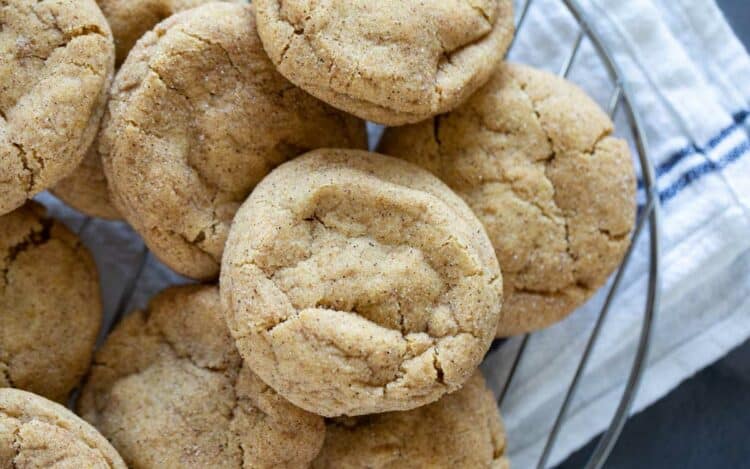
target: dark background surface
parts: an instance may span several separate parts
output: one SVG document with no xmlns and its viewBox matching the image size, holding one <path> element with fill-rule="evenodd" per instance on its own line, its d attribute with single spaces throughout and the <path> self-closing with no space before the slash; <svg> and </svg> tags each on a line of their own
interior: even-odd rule
<svg viewBox="0 0 750 469">
<path fill-rule="evenodd" d="M 737 34 L 744 42 L 747 48 L 750 48 L 750 0 L 717 0 L 717 2 L 724 11 L 727 18 Z"/>
<path fill-rule="evenodd" d="M 723 359 L 686 381 L 660 401 L 630 419 L 605 467 L 609 469 L 652 468 L 707 469 L 718 468 L 735 469 L 750 468 L 750 340 Z M 750 50 L 750 0 L 717 0 L 737 34 Z M 596 445 L 596 440 L 568 458 L 558 469 L 578 469 L 584 467 Z"/>
</svg>

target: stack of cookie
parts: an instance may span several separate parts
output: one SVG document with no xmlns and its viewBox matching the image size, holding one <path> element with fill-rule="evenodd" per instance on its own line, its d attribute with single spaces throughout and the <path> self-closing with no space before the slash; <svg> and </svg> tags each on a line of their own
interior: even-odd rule
<svg viewBox="0 0 750 469">
<path fill-rule="evenodd" d="M 0 7 L 0 281 L 0 387 L 0 456 L 0 467 L 252 467 L 267 468 L 506 467 L 505 438 L 496 403 L 477 368 L 494 339 L 544 328 L 566 317 L 604 283 L 627 249 L 635 215 L 635 173 L 626 143 L 614 137 L 611 119 L 576 86 L 539 70 L 501 62 L 513 36 L 511 0 L 369 1 L 257 0 L 253 3 L 177 0 L 6 0 Z M 27 200 L 46 188 L 87 215 L 128 221 L 158 258 L 175 271 L 204 284 L 167 289 L 119 324 L 96 354 L 92 352 L 102 317 L 96 269 L 81 241 Z M 368 153 L 365 120 L 387 126 L 378 153 Z M 76 410 L 86 422 L 44 398 L 63 402 L 83 379 Z"/>
</svg>

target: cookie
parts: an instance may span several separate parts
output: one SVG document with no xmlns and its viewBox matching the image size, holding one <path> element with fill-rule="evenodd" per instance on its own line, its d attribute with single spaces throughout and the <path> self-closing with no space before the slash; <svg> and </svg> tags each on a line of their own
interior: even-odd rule
<svg viewBox="0 0 750 469">
<path fill-rule="evenodd" d="M 0 218 L 0 387 L 13 387 L 27 390 L 59 402 L 64 401 L 88 369 L 101 322 L 102 310 L 97 270 L 92 257 L 77 237 L 61 224 L 45 217 L 44 209 L 33 201 Z"/>
<path fill-rule="evenodd" d="M 165 290 L 152 301 L 148 310 L 130 315 L 115 330 L 95 357 L 95 362 L 78 404 L 79 413 L 109 438 L 131 468 L 171 467 L 274 468 L 305 468 L 321 449 L 325 431 L 323 419 L 295 407 L 276 394 L 243 364 L 224 321 L 217 286 L 186 286 Z"/>
<path fill-rule="evenodd" d="M 327 417 L 411 409 L 434 401 L 444 394 L 458 389 L 472 374 L 493 340 L 502 300 L 502 282 L 497 261 L 484 229 L 466 205 L 435 177 L 413 165 L 386 156 L 355 150 L 327 150 L 314 151 L 283 165 L 263 180 L 237 213 L 223 259 L 220 286 L 229 328 L 246 363 L 271 387 L 298 406 Z"/>
<path fill-rule="evenodd" d="M 312 469 L 380 469 L 437 468 L 508 469 L 508 461 L 505 455 L 505 436 L 501 419 L 493 395 L 487 388 L 480 372 L 476 372 L 461 390 L 445 396 L 435 403 L 413 410 L 331 420 L 327 423 L 325 445 L 312 465 Z"/>
<path fill-rule="evenodd" d="M 72 172 L 81 161 L 94 138 L 102 114 L 114 64 L 114 47 L 110 29 L 94 0 L 8 0 L 0 4 L 0 133 L 0 215 L 19 207 L 30 197 L 52 186 Z"/>
<path fill-rule="evenodd" d="M 333 109 L 296 88 L 277 73 L 265 54 L 256 32 L 253 7 L 237 4 L 213 3 L 174 15 L 160 24 L 139 41 L 118 73 L 109 104 L 110 116 L 105 118 L 100 150 L 115 206 L 144 239 L 155 255 L 177 272 L 192 278 L 209 279 L 216 277 L 228 230 L 237 209 L 260 180 L 275 166 L 308 150 L 320 147 L 363 147 L 367 144 L 364 123 Z"/>
<path fill-rule="evenodd" d="M 118 67 L 124 62 L 129 52 L 140 38 L 160 22 L 176 13 L 198 7 L 210 2 L 210 0 L 96 0 L 108 22 L 111 28 L 116 48 L 116 63 Z M 245 3 L 244 0 L 220 0 L 224 1 L 232 1 L 238 3 Z"/>
<path fill-rule="evenodd" d="M 137 40 L 161 21 L 175 13 L 196 7 L 212 0 L 97 0 L 111 28 L 116 48 L 116 66 L 120 66 Z M 73 208 L 90 216 L 117 221 L 121 217 L 110 200 L 107 182 L 104 174 L 98 149 L 100 140 L 96 138 L 79 167 L 70 175 L 58 183 L 52 190 L 55 195 Z"/>
<path fill-rule="evenodd" d="M 60 405 L 28 392 L 3 387 L 0 391 L 0 468 L 66 468 L 127 469 L 120 457 L 104 437 L 88 424 Z"/>
<path fill-rule="evenodd" d="M 512 0 L 446 0 L 427 2 L 416 0 L 391 0 L 376 2 L 365 0 L 338 0 L 323 2 L 304 0 L 256 0 L 258 31 L 268 54 L 282 75 L 306 91 L 336 107 L 365 119 L 387 125 L 413 123 L 450 110 L 464 101 L 488 79 L 494 67 L 503 57 L 513 37 Z"/>
<path fill-rule="evenodd" d="M 99 139 L 97 134 L 97 137 L 80 164 L 72 174 L 62 180 L 51 190 L 54 195 L 71 207 L 89 216 L 110 220 L 120 220 L 121 216 L 110 200 L 108 185 L 103 169 L 100 155 L 98 151 Z"/>
<path fill-rule="evenodd" d="M 387 130 L 379 149 L 385 153 L 399 157 L 426 168 L 445 182 L 465 200 L 484 224 L 495 248 L 504 275 L 505 299 L 498 330 L 498 336 L 508 336 L 546 327 L 564 318 L 593 294 L 620 262 L 629 244 L 635 216 L 635 180 L 632 159 L 626 142 L 612 136 L 613 124 L 604 112 L 579 88 L 556 76 L 524 66 L 507 64 L 500 67 L 487 85 L 456 111 L 420 124 Z"/>
</svg>

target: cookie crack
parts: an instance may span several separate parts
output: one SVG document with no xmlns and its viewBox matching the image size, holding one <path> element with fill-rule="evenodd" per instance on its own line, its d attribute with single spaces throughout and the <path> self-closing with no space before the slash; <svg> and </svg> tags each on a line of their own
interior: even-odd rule
<svg viewBox="0 0 750 469">
<path fill-rule="evenodd" d="M 11 389 L 17 387 L 13 380 L 11 376 L 10 370 L 10 366 L 6 362 L 0 361 L 0 370 L 5 381 Z"/>
<path fill-rule="evenodd" d="M 596 150 L 599 145 L 607 138 L 612 136 L 613 129 L 609 127 L 605 127 L 600 133 L 595 140 L 589 149 L 588 149 L 583 153 L 591 157 L 596 156 Z"/>
<path fill-rule="evenodd" d="M 521 202 L 531 206 L 537 209 L 541 215 L 557 225 L 562 225 L 562 222 L 560 221 L 558 216 L 553 213 L 549 213 L 548 209 L 534 199 L 530 199 L 524 196 L 515 185 L 516 180 L 504 174 L 496 177 L 484 177 L 481 182 L 481 186 L 486 186 L 490 184 L 501 184 L 507 187 L 513 194 L 515 198 Z M 480 147 L 482 151 L 489 156 L 493 155 L 488 149 L 481 145 Z M 562 213 L 563 213 L 557 205 L 554 206 Z"/>
<path fill-rule="evenodd" d="M 470 4 L 469 6 L 475 11 L 481 15 L 489 26 L 490 25 L 493 24 L 489 15 L 485 10 L 480 7 L 476 5 Z"/>
<path fill-rule="evenodd" d="M 82 70 L 88 71 L 91 75 L 98 76 L 102 74 L 102 71 L 96 69 L 92 64 L 84 62 L 76 62 L 70 61 L 69 64 Z"/>
<path fill-rule="evenodd" d="M 573 262 L 571 267 L 574 278 L 578 278 L 577 266 L 576 263 L 578 256 L 573 252 L 570 237 L 570 223 L 568 214 L 558 206 L 556 199 L 557 190 L 549 174 L 549 169 L 558 156 L 555 147 L 555 143 L 547 129 L 544 121 L 535 101 L 527 91 L 528 84 L 524 82 L 519 82 L 519 88 L 529 102 L 531 106 L 533 114 L 548 143 L 551 153 L 545 161 L 544 173 L 553 191 L 551 201 L 563 216 L 564 228 L 564 234 L 566 245 L 566 253 Z"/>
<path fill-rule="evenodd" d="M 399 109 L 369 100 L 362 97 L 356 97 L 346 92 L 335 89 L 331 85 L 333 78 L 331 71 L 335 66 L 334 62 L 326 59 L 319 54 L 317 50 L 312 47 L 310 51 L 317 61 L 315 62 L 327 64 L 328 86 L 327 92 L 332 94 L 376 109 L 382 112 L 395 113 L 401 116 L 408 116 L 412 119 L 421 115 L 416 113 Z M 277 58 L 272 59 L 278 69 L 286 60 L 286 57 L 292 44 L 291 35 L 290 35 Z M 348 74 L 350 78 L 346 86 L 350 86 L 354 76 L 359 72 L 355 70 Z M 311 82 L 305 85 L 314 88 L 321 88 L 316 84 Z M 294 29 L 294 25 L 286 19 L 280 17 L 281 20 L 287 23 Z M 293 35 L 299 35 L 295 31 Z M 303 33 L 306 29 L 302 28 Z M 363 78 L 360 74 L 360 78 Z"/>
<path fill-rule="evenodd" d="M 34 6 L 30 6 L 26 11 L 35 17 L 38 22 L 43 25 L 49 30 L 53 30 L 64 39 L 52 48 L 46 56 L 28 55 L 30 56 L 45 61 L 58 49 L 67 47 L 70 42 L 76 38 L 91 35 L 97 35 L 106 38 L 110 37 L 99 25 L 91 23 L 80 25 L 70 31 L 66 31 L 60 26 L 57 14 L 51 9 L 49 13 L 52 18 L 52 22 L 47 21 L 47 19 L 43 18 Z M 6 6 L 10 6 L 23 16 L 25 12 L 16 5 L 7 3 Z M 0 24 L 0 31 L 3 29 Z"/>
<path fill-rule="evenodd" d="M 3 260 L 4 262 L 3 268 L 0 271 L 4 280 L 4 284 L 8 285 L 9 281 L 8 274 L 12 265 L 16 260 L 19 255 L 34 247 L 40 246 L 46 244 L 51 238 L 51 230 L 53 223 L 52 219 L 44 218 L 40 220 L 42 227 L 40 230 L 31 230 L 23 240 L 15 245 L 9 248 Z"/>
<path fill-rule="evenodd" d="M 150 62 L 147 66 L 149 71 L 154 74 L 157 80 L 161 82 L 166 88 L 174 92 L 185 99 L 186 101 L 190 102 L 190 97 L 183 91 L 171 85 L 163 78 L 158 70 L 154 68 Z M 137 87 L 140 88 L 140 86 Z"/>
<path fill-rule="evenodd" d="M 183 29 L 179 32 L 209 46 L 215 47 L 221 50 L 226 59 L 230 66 L 234 69 L 238 76 L 238 77 L 242 77 L 243 75 L 238 67 L 232 58 L 230 53 L 222 43 L 213 41 L 198 34 Z"/>
<path fill-rule="evenodd" d="M 437 382 L 444 385 L 446 384 L 445 382 L 444 371 L 441 364 L 439 354 L 437 347 L 433 347 L 433 368 L 435 369 L 437 378 Z"/>
<path fill-rule="evenodd" d="M 477 7 L 472 6 L 473 9 L 480 11 L 482 16 L 490 27 L 487 32 L 453 49 L 449 50 L 445 46 L 441 37 L 435 35 L 442 51 L 441 55 L 436 65 L 433 82 L 433 88 L 438 100 L 434 105 L 438 105 L 442 96 L 442 90 L 439 83 L 439 77 L 444 71 L 447 65 L 453 65 L 453 58 L 462 52 L 483 42 L 493 34 L 496 25 L 492 24 L 487 14 Z"/>
<path fill-rule="evenodd" d="M 12 467 L 17 467 L 15 459 L 19 457 L 22 451 L 20 444 L 20 435 L 21 427 L 27 423 L 24 418 L 28 421 L 37 420 L 49 425 L 57 428 L 69 434 L 78 441 L 84 444 L 89 449 L 98 454 L 107 462 L 108 467 L 113 468 L 114 464 L 106 454 L 98 447 L 93 443 L 89 439 L 85 434 L 78 434 L 75 430 L 66 425 L 64 421 L 55 421 L 51 420 L 45 416 L 39 416 L 29 415 L 22 411 L 17 414 L 10 413 L 8 410 L 0 409 L 0 414 L 8 418 L 21 421 L 21 425 L 18 425 L 14 431 L 14 442 L 12 446 L 16 452 L 13 462 L 11 461 Z"/>
<path fill-rule="evenodd" d="M 244 446 L 242 443 L 242 436 L 236 427 L 235 422 L 239 415 L 243 411 L 240 405 L 240 398 L 238 395 L 236 387 L 239 375 L 239 372 L 232 383 L 233 393 L 233 398 L 234 402 L 232 407 L 232 411 L 228 426 L 230 432 L 234 435 L 240 458 L 240 468 L 245 468 L 245 458 L 246 458 Z"/>
<path fill-rule="evenodd" d="M 590 291 L 590 287 L 579 280 L 577 280 L 567 285 L 551 290 L 540 288 L 536 288 L 527 286 L 517 287 L 514 284 L 513 290 L 517 293 L 523 293 L 531 295 L 558 296 L 565 296 L 566 292 L 572 287 L 581 289 L 585 291 Z"/>
<path fill-rule="evenodd" d="M 205 241 L 206 237 L 205 235 L 206 229 L 200 230 L 196 237 L 192 239 L 188 238 L 185 234 L 171 229 L 164 230 L 169 234 L 177 237 L 183 241 L 186 245 L 195 247 L 201 252 L 205 254 L 210 257 L 213 262 L 219 264 L 221 260 L 219 256 L 209 251 L 200 245 Z"/>
<path fill-rule="evenodd" d="M 278 60 L 278 65 L 280 65 L 286 60 L 286 56 L 291 46 L 291 40 L 286 43 L 282 49 L 281 53 Z M 329 75 L 330 73 L 330 67 L 329 69 Z"/>
<path fill-rule="evenodd" d="M 16 469 L 18 468 L 18 460 L 20 457 L 22 451 L 21 444 L 21 438 L 20 433 L 21 429 L 21 425 L 18 425 L 13 431 L 13 438 L 12 447 L 14 452 L 14 456 L 11 460 L 11 468 Z M 4 413 L 1 410 L 0 413 Z"/>
<path fill-rule="evenodd" d="M 19 6 L 12 3 L 7 2 L 3 2 L 5 6 L 9 6 L 17 11 L 20 15 L 25 16 L 25 14 L 30 14 L 34 16 L 38 22 L 46 27 L 55 31 L 64 37 L 65 35 L 64 33 L 57 23 L 56 18 L 53 13 L 53 23 L 51 24 L 43 18 L 39 13 L 34 6 L 29 6 L 26 11 L 22 10 Z M 39 4 L 39 1 L 35 2 Z"/>
<path fill-rule="evenodd" d="M 352 313 L 381 327 L 392 330 L 398 330 L 404 338 L 410 333 L 423 332 L 427 333 L 427 330 L 413 331 L 405 331 L 405 318 L 402 312 L 400 302 L 398 303 L 399 323 L 399 329 L 391 329 L 367 318 L 367 316 L 358 310 L 356 301 L 346 312 Z M 451 314 L 456 325 L 461 324 L 456 320 L 455 312 L 445 298 L 456 285 L 449 284 L 443 287 L 430 306 L 432 312 L 442 305 L 446 305 Z M 318 224 L 326 230 L 343 235 L 337 228 L 327 225 L 317 213 L 313 212 L 309 217 L 301 219 L 305 222 Z M 289 293 L 278 285 L 275 280 L 277 275 L 281 269 L 271 273 L 267 272 L 263 269 L 258 269 L 265 274 L 267 279 L 272 281 L 277 288 L 286 295 L 289 300 L 290 304 Z M 298 316 L 300 309 L 295 308 L 295 313 L 291 316 L 277 323 L 270 326 L 265 329 L 266 333 L 271 333 L 278 327 L 289 320 Z M 312 250 L 308 256 L 297 260 L 295 264 L 284 269 L 293 269 L 312 258 L 314 254 Z M 319 301 L 312 307 L 317 308 L 323 307 L 327 309 L 332 309 L 325 302 Z M 456 334 L 466 333 L 476 337 L 473 332 L 458 328 Z M 477 272 L 465 275 L 464 277 L 472 277 L 485 274 L 481 270 Z M 388 244 L 386 245 L 394 247 L 404 246 L 404 243 Z M 491 278 L 488 283 L 494 282 L 497 278 Z M 438 273 L 441 269 L 433 269 Z M 448 244 L 447 240 L 443 245 Z M 436 339 L 441 338 L 430 336 Z"/>
<path fill-rule="evenodd" d="M 630 230 L 622 233 L 615 233 L 610 230 L 606 228 L 598 227 L 599 233 L 608 238 L 612 242 L 621 242 L 629 239 L 630 235 Z"/>
<path fill-rule="evenodd" d="M 287 16 L 282 14 L 282 10 L 284 10 L 284 0 L 278 0 L 279 7 L 278 12 L 278 19 L 286 23 L 294 30 L 294 34 L 300 35 L 304 34 L 306 27 L 306 23 L 298 24 L 294 23 Z M 305 18 L 306 21 L 310 20 L 311 16 L 308 14 Z"/>
<path fill-rule="evenodd" d="M 29 178 L 25 191 L 27 195 L 31 194 L 36 183 L 35 180 L 37 176 L 38 172 L 31 167 L 26 151 L 22 143 L 12 142 L 11 143 L 16 149 L 18 153 L 20 160 L 25 172 L 28 174 Z"/>
<path fill-rule="evenodd" d="M 315 342 L 336 350 L 343 359 L 356 359 L 361 361 L 369 371 L 369 377 L 372 380 L 364 380 L 358 379 L 352 381 L 358 383 L 366 387 L 379 388 L 385 390 L 390 383 L 397 382 L 403 375 L 402 369 L 404 361 L 408 360 L 408 350 L 405 348 L 403 353 L 399 356 L 399 375 L 388 381 L 384 382 L 374 379 L 378 375 L 378 371 L 368 359 L 368 354 L 363 354 L 351 353 L 344 349 L 332 339 L 319 335 L 314 331 L 308 331 L 306 328 L 301 331 L 305 341 L 310 342 L 311 338 L 308 332 L 312 333 Z M 406 341 L 405 337 L 401 339 Z"/>
<path fill-rule="evenodd" d="M 243 435 L 235 425 L 235 421 L 240 415 L 249 413 L 243 406 L 249 407 L 252 412 L 260 417 L 263 421 L 267 421 L 271 416 L 260 408 L 260 406 L 255 404 L 252 399 L 238 392 L 237 387 L 240 377 L 243 372 L 244 365 L 240 365 L 238 372 L 233 376 L 231 384 L 233 391 L 233 398 L 234 402 L 232 408 L 231 417 L 229 420 L 229 431 L 235 436 L 240 456 L 240 468 L 244 468 L 247 457 L 243 443 Z M 257 392 L 258 399 L 262 395 L 275 392 L 265 382 L 261 382 L 262 388 Z M 277 462 L 278 466 L 282 462 Z M 275 426 L 271 422 L 270 425 Z"/>
<path fill-rule="evenodd" d="M 104 38 L 108 38 L 107 34 L 99 25 L 93 24 L 88 24 L 80 27 L 67 34 L 70 39 L 92 35 L 100 36 Z"/>
</svg>

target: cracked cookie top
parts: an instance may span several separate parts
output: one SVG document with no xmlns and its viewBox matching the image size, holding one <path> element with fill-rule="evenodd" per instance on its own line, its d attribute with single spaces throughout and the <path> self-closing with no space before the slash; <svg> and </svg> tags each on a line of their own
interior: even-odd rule
<svg viewBox="0 0 750 469">
<path fill-rule="evenodd" d="M 332 105 L 362 118 L 387 125 L 399 125 L 416 122 L 451 110 L 464 101 L 488 79 L 493 69 L 502 58 L 513 36 L 512 0 L 443 0 L 426 2 L 419 0 L 334 0 L 319 2 L 308 0 L 256 0 L 258 31 L 268 54 L 280 72 L 296 85 Z"/>
<path fill-rule="evenodd" d="M 116 51 L 116 67 L 120 66 L 138 39 L 160 22 L 175 13 L 197 7 L 215 0 L 98 0 L 97 2 L 112 30 Z M 67 204 L 90 216 L 113 220 L 122 219 L 110 199 L 107 181 L 102 168 L 101 157 L 98 150 L 99 142 L 97 138 L 76 170 L 53 188 L 53 193 Z"/>
<path fill-rule="evenodd" d="M 312 469 L 380 469 L 439 468 L 508 469 L 508 461 L 505 455 L 505 435 L 499 412 L 493 395 L 487 388 L 481 373 L 477 371 L 460 390 L 445 396 L 436 402 L 420 408 L 404 412 L 394 412 L 358 417 L 345 417 L 327 421 L 324 447 L 312 465 Z"/>
<path fill-rule="evenodd" d="M 264 179 L 236 215 L 222 263 L 220 285 L 229 327 L 246 362 L 266 383 L 298 406 L 327 417 L 411 409 L 434 401 L 444 394 L 458 389 L 473 373 L 494 337 L 502 299 L 502 283 L 497 261 L 484 229 L 463 201 L 427 171 L 397 159 L 357 150 L 316 150 L 281 166 Z"/>
<path fill-rule="evenodd" d="M 6 0 L 0 3 L 0 128 L 0 215 L 22 206 L 26 199 L 52 186 L 74 170 L 93 141 L 101 117 L 114 64 L 114 48 L 110 29 L 94 0 Z"/>
<path fill-rule="evenodd" d="M 450 110 L 464 101 L 489 78 L 491 72 L 504 55 L 513 35 L 512 0 L 445 0 L 425 2 L 420 0 L 383 0 L 376 2 L 368 0 L 255 0 L 259 33 L 268 54 L 284 76 L 313 95 L 354 115 L 386 125 L 413 123 Z"/>
<path fill-rule="evenodd" d="M 0 391 L 0 468 L 58 468 L 127 469 L 120 457 L 104 437 L 88 424 L 62 406 L 31 393 L 3 387 Z"/>
<path fill-rule="evenodd" d="M 295 407 L 268 387 L 243 364 L 224 321 L 217 286 L 188 286 L 167 289 L 152 301 L 148 310 L 130 315 L 115 330 L 99 352 L 78 404 L 79 413 L 102 432 L 120 452 L 130 468 L 170 467 L 275 468 L 306 468 L 319 451 L 324 439 L 324 420 Z"/>
<path fill-rule="evenodd" d="M 322 147 L 366 147 L 364 122 L 329 107 L 295 87 L 276 72 L 264 51 L 256 32 L 254 15 L 251 6 L 226 3 L 213 3 L 174 15 L 158 25 L 138 42 L 117 74 L 113 88 L 100 145 L 105 170 L 115 206 L 144 239 L 156 256 L 179 273 L 193 278 L 208 279 L 216 277 L 228 230 L 237 209 L 258 182 L 275 166 L 310 149 Z"/>
<path fill-rule="evenodd" d="M 563 79 L 525 66 L 506 64 L 500 66 L 489 82 L 463 106 L 450 113 L 416 125 L 386 130 L 380 150 L 417 164 L 441 178 L 465 200 L 484 224 L 492 241 L 504 275 L 505 301 L 498 330 L 498 336 L 507 336 L 542 328 L 562 319 L 592 295 L 619 263 L 629 244 L 635 216 L 635 185 L 634 168 L 626 142 L 612 136 L 613 124 L 603 111 L 581 90 Z"/>
<path fill-rule="evenodd" d="M 238 3 L 246 3 L 245 0 L 96 0 L 112 30 L 116 51 L 116 63 L 118 67 L 124 62 L 129 52 L 141 37 L 159 23 L 176 13 L 201 6 L 212 1 L 226 1 Z"/>
<path fill-rule="evenodd" d="M 0 217 L 0 387 L 13 387 L 27 390 L 59 402 L 64 401 L 88 368 L 101 321 L 102 311 L 97 270 L 92 257 L 77 237 L 61 224 L 46 218 L 43 207 L 33 202 L 28 202 L 25 206 Z"/>
</svg>

